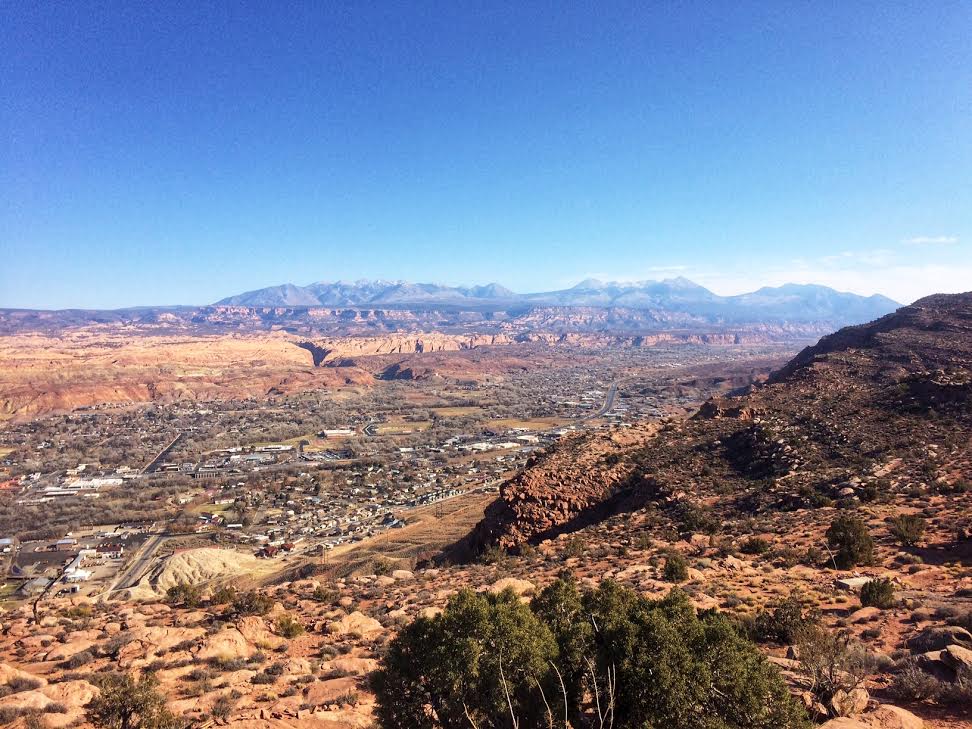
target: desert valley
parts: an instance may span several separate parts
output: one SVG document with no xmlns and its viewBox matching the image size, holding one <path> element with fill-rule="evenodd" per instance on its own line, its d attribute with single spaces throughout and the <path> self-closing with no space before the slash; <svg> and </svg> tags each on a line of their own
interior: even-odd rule
<svg viewBox="0 0 972 729">
<path fill-rule="evenodd" d="M 3 312 L 0 369 L 4 597 L 0 710 L 5 721 L 26 726 L 88 726 L 114 691 L 161 697 L 174 725 L 268 727 L 453 726 L 430 673 L 421 698 L 405 699 L 397 657 L 420 624 L 443 631 L 468 599 L 548 621 L 552 600 L 576 600 L 582 623 L 552 637 L 549 666 L 568 674 L 586 609 L 594 623 L 605 586 L 646 602 L 679 598 L 700 615 L 719 615 L 752 650 L 752 667 L 782 691 L 762 716 L 728 726 L 917 727 L 967 727 L 972 674 L 972 533 L 969 399 L 972 395 L 972 296 L 953 294 L 861 313 L 840 305 L 798 321 L 774 311 L 732 317 L 673 303 L 667 294 L 626 308 L 590 302 L 528 305 L 401 301 L 386 312 L 351 299 L 335 309 L 243 302 L 205 308 L 116 312 Z M 557 699 L 571 727 L 607 722 L 598 693 L 613 692 L 610 722 L 626 727 L 642 713 L 625 684 L 595 634 L 584 665 Z M 554 713 L 527 719 L 551 670 L 531 675 L 522 655 L 505 666 L 516 689 L 501 689 L 488 674 L 471 674 L 461 721 L 490 726 L 489 692 L 502 691 L 516 720 L 561 726 Z M 788 306 L 810 295 L 820 306 L 826 290 L 786 291 Z M 701 726 L 691 715 L 668 726 Z M 482 655 L 478 672 L 499 657 Z"/>
<path fill-rule="evenodd" d="M 153 2 L 3 0 L 0 12 L 0 729 L 972 729 L 972 0 L 870 2 L 668 1 Z"/>
</svg>

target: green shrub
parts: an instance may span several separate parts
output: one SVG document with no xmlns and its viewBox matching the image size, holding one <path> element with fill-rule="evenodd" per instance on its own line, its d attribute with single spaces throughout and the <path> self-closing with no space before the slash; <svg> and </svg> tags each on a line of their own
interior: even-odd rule
<svg viewBox="0 0 972 729">
<path fill-rule="evenodd" d="M 273 605 L 271 598 L 256 591 L 248 591 L 236 595 L 232 603 L 233 611 L 240 615 L 264 615 L 269 612 Z"/>
<path fill-rule="evenodd" d="M 520 727 L 563 726 L 565 713 L 573 727 L 586 725 L 581 719 L 606 713 L 609 693 L 613 695 L 610 725 L 618 729 L 661 727 L 674 729 L 803 729 L 808 726 L 802 707 L 794 701 L 778 673 L 748 640 L 740 635 L 726 617 L 710 610 L 698 615 L 685 594 L 675 588 L 664 600 L 651 601 L 609 580 L 595 590 L 581 593 L 575 581 L 563 578 L 544 589 L 527 608 L 510 592 L 495 596 L 464 591 L 453 597 L 441 616 L 417 619 L 391 641 L 383 666 L 373 679 L 379 721 L 385 729 L 465 727 L 492 729 L 511 726 L 513 715 Z"/>
<path fill-rule="evenodd" d="M 594 625 L 587 618 L 583 597 L 573 576 L 566 573 L 535 596 L 530 605 L 531 609 L 552 632 L 559 648 L 558 669 L 569 697 L 578 697 L 582 695 L 588 670 L 587 655 L 594 637 Z M 569 708 L 569 712 L 574 718 L 578 718 L 579 707 L 574 699 Z M 582 722 L 574 721 L 579 727 Z"/>
<path fill-rule="evenodd" d="M 761 537 L 755 536 L 747 539 L 740 546 L 740 551 L 746 554 L 755 555 L 759 555 L 765 553 L 771 547 L 768 541 Z"/>
<path fill-rule="evenodd" d="M 275 622 L 275 627 L 278 634 L 285 638 L 292 639 L 304 633 L 305 629 L 299 620 L 288 614 L 278 616 Z"/>
<path fill-rule="evenodd" d="M 502 548 L 496 545 L 490 545 L 479 556 L 480 562 L 487 565 L 492 565 L 501 564 L 508 560 L 509 556 Z"/>
<path fill-rule="evenodd" d="M 865 583 L 862 587 L 860 593 L 860 602 L 863 607 L 873 606 L 882 609 L 887 609 L 892 608 L 895 604 L 895 590 L 893 582 L 888 578 L 878 578 Z"/>
<path fill-rule="evenodd" d="M 176 718 L 167 710 L 165 696 L 158 691 L 158 682 L 153 675 L 147 674 L 138 679 L 128 674 L 110 673 L 106 674 L 94 674 L 97 678 L 93 680 L 100 690 L 100 694 L 86 706 L 86 717 L 93 725 L 107 729 L 169 729 L 178 726 Z"/>
<path fill-rule="evenodd" d="M 312 597 L 316 601 L 327 604 L 336 604 L 340 597 L 340 594 L 337 590 L 329 589 L 321 585 L 318 585 L 313 592 Z"/>
<path fill-rule="evenodd" d="M 673 551 L 667 554 L 663 572 L 663 577 L 665 581 L 675 583 L 680 583 L 688 580 L 688 567 L 686 559 L 682 554 Z"/>
<path fill-rule="evenodd" d="M 709 534 L 715 534 L 720 530 L 721 522 L 709 508 L 683 503 L 676 508 L 674 516 L 682 531 Z"/>
<path fill-rule="evenodd" d="M 543 706 L 535 681 L 539 681 L 548 697 L 555 697 L 555 679 L 550 662 L 557 657 L 557 645 L 550 631 L 513 592 L 508 590 L 497 595 L 477 594 L 466 588 L 451 598 L 444 612 L 431 618 L 419 618 L 404 628 L 391 643 L 381 670 L 374 675 L 373 686 L 378 700 L 377 713 L 382 726 L 400 728 L 477 726 L 481 729 L 508 726 L 510 713 L 508 699 L 523 726 L 540 726 Z M 430 717 L 430 706 L 438 720 Z"/>
<path fill-rule="evenodd" d="M 170 587 L 167 591 L 167 598 L 169 602 L 176 604 L 181 604 L 190 609 L 198 607 L 202 601 L 202 589 L 196 585 L 185 583 L 180 583 Z"/>
<path fill-rule="evenodd" d="M 926 527 L 926 520 L 920 515 L 901 514 L 892 518 L 889 529 L 892 535 L 904 546 L 915 546 L 920 542 L 924 534 Z"/>
<path fill-rule="evenodd" d="M 795 644 L 812 628 L 819 622 L 819 613 L 814 610 L 805 610 L 802 602 L 796 598 L 791 596 L 774 605 L 772 611 L 762 610 L 757 614 L 752 626 L 752 638 L 760 642 L 775 642 L 787 645 Z"/>
<path fill-rule="evenodd" d="M 583 540 L 577 536 L 573 536 L 564 541 L 564 547 L 562 553 L 563 558 L 566 559 L 583 556 L 586 550 L 586 546 Z"/>
<path fill-rule="evenodd" d="M 833 520 L 826 533 L 829 546 L 837 551 L 834 557 L 838 569 L 849 569 L 857 565 L 867 565 L 873 563 L 873 541 L 863 520 L 857 517 L 849 515 L 842 515 Z"/>
<path fill-rule="evenodd" d="M 237 593 L 235 587 L 223 585 L 218 587 L 212 592 L 211 603 L 215 605 L 219 605 L 232 603 L 236 599 Z"/>
</svg>

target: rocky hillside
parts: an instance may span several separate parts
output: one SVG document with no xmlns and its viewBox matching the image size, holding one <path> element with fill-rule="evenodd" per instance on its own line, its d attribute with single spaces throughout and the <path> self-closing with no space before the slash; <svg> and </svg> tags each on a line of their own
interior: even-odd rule
<svg viewBox="0 0 972 729">
<path fill-rule="evenodd" d="M 536 541 L 613 512 L 657 504 L 682 522 L 699 518 L 732 519 L 854 499 L 960 489 L 972 473 L 972 414 L 968 406 L 972 392 L 972 294 L 930 296 L 867 325 L 845 328 L 803 351 L 766 383 L 738 396 L 709 401 L 691 421 L 668 423 L 656 433 L 632 433 L 627 443 L 603 437 L 570 441 L 538 458 L 528 470 L 507 483 L 466 545 L 478 551 L 493 543 L 508 549 Z"/>
</svg>

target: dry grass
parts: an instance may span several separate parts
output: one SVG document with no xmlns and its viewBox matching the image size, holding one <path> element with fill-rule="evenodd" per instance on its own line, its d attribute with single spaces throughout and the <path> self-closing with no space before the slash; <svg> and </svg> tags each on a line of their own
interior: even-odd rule
<svg viewBox="0 0 972 729">
<path fill-rule="evenodd" d="M 543 418 L 521 419 L 502 419 L 489 421 L 488 425 L 494 429 L 515 429 L 544 430 L 559 427 L 574 421 L 567 418 L 549 417 L 541 417 Z"/>
<path fill-rule="evenodd" d="M 436 415 L 440 417 L 458 417 L 474 415 L 481 413 L 484 408 L 477 406 L 451 406 L 447 407 L 439 407 L 433 408 Z"/>
</svg>

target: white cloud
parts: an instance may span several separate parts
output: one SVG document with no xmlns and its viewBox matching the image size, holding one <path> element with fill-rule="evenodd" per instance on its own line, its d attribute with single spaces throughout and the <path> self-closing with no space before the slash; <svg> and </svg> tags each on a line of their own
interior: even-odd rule
<svg viewBox="0 0 972 729">
<path fill-rule="evenodd" d="M 917 236 L 902 241 L 908 245 L 950 245 L 958 243 L 959 240 L 958 236 Z"/>
</svg>

